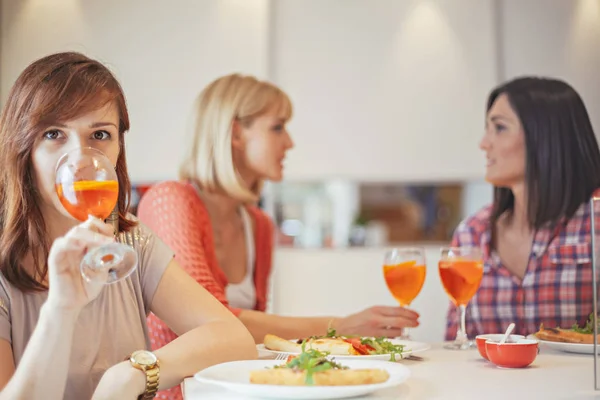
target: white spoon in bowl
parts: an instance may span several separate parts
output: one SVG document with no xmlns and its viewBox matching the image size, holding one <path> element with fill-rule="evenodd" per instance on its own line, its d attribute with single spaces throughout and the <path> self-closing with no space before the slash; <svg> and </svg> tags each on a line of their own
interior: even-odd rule
<svg viewBox="0 0 600 400">
<path fill-rule="evenodd" d="M 511 323 L 508 327 L 504 335 L 500 341 L 499 344 L 504 344 L 514 329 L 515 328 L 515 324 L 513 323 Z"/>
</svg>

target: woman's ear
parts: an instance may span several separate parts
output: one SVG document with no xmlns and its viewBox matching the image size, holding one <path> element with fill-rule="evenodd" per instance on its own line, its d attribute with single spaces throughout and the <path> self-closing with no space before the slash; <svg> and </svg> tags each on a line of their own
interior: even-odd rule
<svg viewBox="0 0 600 400">
<path fill-rule="evenodd" d="M 243 129 L 240 123 L 237 119 L 234 119 L 233 123 L 232 124 L 232 148 L 235 149 L 242 149 L 243 147 Z"/>
</svg>

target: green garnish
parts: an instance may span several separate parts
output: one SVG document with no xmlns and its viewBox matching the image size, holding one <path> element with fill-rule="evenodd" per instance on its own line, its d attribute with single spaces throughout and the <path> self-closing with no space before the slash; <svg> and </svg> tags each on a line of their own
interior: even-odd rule
<svg viewBox="0 0 600 400">
<path fill-rule="evenodd" d="M 284 365 L 276 366 L 273 368 L 288 368 L 300 371 L 306 371 L 305 383 L 308 385 L 314 385 L 313 373 L 334 369 L 348 369 L 348 367 L 343 366 L 326 357 L 330 354 L 313 349 L 306 349 L 306 341 L 304 341 L 301 348 L 302 352 Z"/>
<path fill-rule="evenodd" d="M 395 345 L 384 337 L 372 338 L 360 338 L 361 344 L 370 346 L 374 350 L 368 349 L 370 355 L 377 355 L 390 354 L 390 361 L 396 361 L 396 355 L 402 356 L 402 354 L 405 350 L 403 345 Z M 343 339 L 341 340 L 359 338 L 355 335 L 338 335 L 337 331 L 329 327 L 325 336 L 311 336 L 306 339 L 299 339 L 296 343 L 304 345 L 307 340 L 316 340 L 325 338 L 336 339 Z"/>
<path fill-rule="evenodd" d="M 396 362 L 396 355 L 399 355 L 401 357 L 404 350 L 404 345 L 396 345 L 391 342 L 384 337 L 379 337 L 377 338 L 365 338 L 361 339 L 361 344 L 370 346 L 375 349 L 371 351 L 371 354 L 390 354 L 390 360 Z"/>
<path fill-rule="evenodd" d="M 336 330 L 332 328 L 328 328 L 327 332 L 325 336 L 309 336 L 308 339 L 313 339 L 313 340 L 325 338 L 337 338 L 341 336 L 338 336 Z M 299 343 L 303 343 L 305 341 L 303 340 L 301 341 L 297 342 Z"/>
<path fill-rule="evenodd" d="M 579 327 L 577 323 L 576 323 L 572 326 L 572 330 L 579 333 L 586 334 L 593 334 L 593 313 L 591 313 L 587 321 L 585 326 L 582 328 Z"/>
</svg>

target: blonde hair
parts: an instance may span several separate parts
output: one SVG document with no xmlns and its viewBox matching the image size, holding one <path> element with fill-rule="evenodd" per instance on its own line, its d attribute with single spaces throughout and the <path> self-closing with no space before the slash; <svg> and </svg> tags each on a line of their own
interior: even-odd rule
<svg viewBox="0 0 600 400">
<path fill-rule="evenodd" d="M 250 126 L 255 118 L 276 107 L 283 112 L 286 121 L 290 119 L 292 114 L 292 106 L 289 97 L 278 87 L 268 82 L 259 80 L 254 77 L 237 74 L 232 74 L 220 78 L 209 84 L 200 94 L 196 100 L 193 115 L 193 130 L 187 153 L 180 167 L 180 179 L 195 181 L 203 189 L 211 191 L 222 190 L 230 196 L 244 202 L 256 202 L 259 198 L 262 182 L 249 189 L 245 187 L 234 165 L 232 149 L 232 133 L 234 120 L 245 127 Z"/>
</svg>

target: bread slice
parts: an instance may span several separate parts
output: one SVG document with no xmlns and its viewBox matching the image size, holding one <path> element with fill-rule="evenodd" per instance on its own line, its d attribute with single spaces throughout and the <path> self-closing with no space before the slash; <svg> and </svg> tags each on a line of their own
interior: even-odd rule
<svg viewBox="0 0 600 400">
<path fill-rule="evenodd" d="M 540 330 L 534 334 L 538 339 L 548 341 L 570 343 L 589 344 L 593 344 L 593 334 L 580 333 L 570 329 L 554 328 L 545 328 L 541 326 Z M 598 341 L 600 344 L 600 334 L 598 337 Z"/>
<path fill-rule="evenodd" d="M 273 369 L 258 370 L 250 372 L 250 382 L 254 384 L 280 385 L 293 386 L 340 386 L 357 385 L 374 384 L 386 382 L 389 378 L 389 374 L 387 371 L 378 369 L 333 369 L 320 372 L 314 372 L 312 376 L 313 381 L 313 385 L 306 384 L 306 371 L 295 370 L 288 368 L 277 368 Z"/>
<path fill-rule="evenodd" d="M 350 343 L 345 342 L 342 338 L 320 338 L 318 339 L 308 339 L 306 343 L 306 348 L 318 350 L 322 352 L 327 352 L 331 355 L 359 355 L 359 354 Z M 275 335 L 267 334 L 264 339 L 264 345 L 267 349 L 276 351 L 292 353 L 301 353 L 302 349 L 301 350 L 302 345 L 298 343 L 281 338 Z"/>
</svg>

